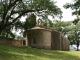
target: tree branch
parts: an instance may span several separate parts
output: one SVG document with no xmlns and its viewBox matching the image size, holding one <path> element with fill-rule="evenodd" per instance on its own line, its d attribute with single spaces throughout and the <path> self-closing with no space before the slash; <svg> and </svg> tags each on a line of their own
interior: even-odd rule
<svg viewBox="0 0 80 60">
<path fill-rule="evenodd" d="M 8 23 L 8 22 L 11 17 L 11 15 L 15 14 L 14 13 L 13 11 L 15 7 L 16 6 L 14 6 L 11 11 L 10 15 L 6 17 L 6 23 Z"/>
<path fill-rule="evenodd" d="M 3 18 L 1 23 L 3 23 L 0 25 L 3 25 L 4 21 L 9 10 L 14 6 L 15 6 L 16 3 L 20 1 L 23 1 L 21 0 L 15 0 L 12 4 L 10 0 L 9 6 L 7 3 L 8 8 L 6 7 L 3 7 L 8 9 L 5 9 L 4 8 Z M 6 6 L 6 4 L 4 5 Z"/>
<path fill-rule="evenodd" d="M 5 24 L 3 28 L 5 29 L 6 27 L 11 25 L 17 21 L 18 19 L 19 18 L 23 15 L 30 12 L 35 12 L 35 10 L 26 10 L 28 11 L 23 11 L 19 16 L 14 19 L 13 20 L 13 21 L 7 24 Z"/>
</svg>

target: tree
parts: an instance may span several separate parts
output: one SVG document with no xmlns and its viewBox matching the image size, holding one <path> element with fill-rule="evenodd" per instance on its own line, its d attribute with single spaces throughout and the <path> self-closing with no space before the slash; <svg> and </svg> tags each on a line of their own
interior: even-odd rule
<svg viewBox="0 0 80 60">
<path fill-rule="evenodd" d="M 64 5 L 65 8 L 71 8 L 74 11 L 72 13 L 73 15 L 76 15 L 76 19 L 74 19 L 73 23 L 76 25 L 77 25 L 78 22 L 80 21 L 80 0 L 74 0 L 73 2 L 75 3 L 68 3 Z M 79 40 L 78 37 L 79 35 L 77 30 L 79 30 L 77 28 L 75 29 L 75 41 L 76 41 L 76 45 L 77 45 L 77 51 L 79 46 Z M 76 27 L 78 27 L 76 26 Z"/>
<path fill-rule="evenodd" d="M 56 21 L 56 23 L 53 23 L 53 28 L 65 35 L 66 35 L 66 31 L 67 32 L 71 29 L 66 28 L 69 27 L 70 24 L 71 26 L 71 22 L 70 21 L 68 22 L 60 21 Z"/>
<path fill-rule="evenodd" d="M 16 26 L 16 23 L 21 22 L 19 21 L 21 17 L 30 14 L 28 13 L 33 13 L 37 16 L 41 16 L 44 17 L 50 15 L 54 16 L 53 17 L 57 16 L 60 17 L 62 13 L 60 9 L 61 8 L 59 8 L 56 6 L 54 1 L 46 0 L 0 0 L 0 36 L 6 29 L 7 31 L 8 27 L 10 32 L 13 27 L 14 29 L 14 25 L 16 28 L 15 24 Z M 12 27 L 10 27 L 11 25 Z"/>
<path fill-rule="evenodd" d="M 73 2 L 71 3 L 66 3 L 64 6 L 64 8 L 68 9 L 69 7 L 72 11 L 73 9 L 72 15 L 76 15 L 76 17 L 78 18 L 74 19 L 73 23 L 76 24 L 80 21 L 80 16 L 79 18 L 80 12 L 80 0 L 73 0 Z"/>
<path fill-rule="evenodd" d="M 23 24 L 22 26 L 24 30 L 23 36 L 26 37 L 26 34 L 27 30 L 35 26 L 36 26 L 36 16 L 33 14 L 32 14 L 27 18 L 26 19 L 26 20 Z"/>
<path fill-rule="evenodd" d="M 70 44 L 76 44 L 75 37 L 75 30 L 74 30 L 76 26 L 73 25 L 72 21 L 68 21 L 66 22 L 62 21 L 58 21 L 54 23 L 53 24 L 53 29 L 57 30 L 58 31 L 65 36 L 67 36 L 70 42 Z"/>
</svg>

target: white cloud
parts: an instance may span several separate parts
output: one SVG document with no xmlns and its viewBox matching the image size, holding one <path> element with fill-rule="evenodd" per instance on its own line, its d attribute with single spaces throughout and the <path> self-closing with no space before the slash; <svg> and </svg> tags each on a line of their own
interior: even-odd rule
<svg viewBox="0 0 80 60">
<path fill-rule="evenodd" d="M 71 11 L 72 13 L 71 9 L 66 9 L 62 6 L 68 2 L 69 2 L 69 3 L 73 1 L 71 0 L 53 0 L 58 2 L 56 4 L 60 9 L 61 7 L 61 9 L 63 12 L 63 16 L 62 21 L 67 21 L 74 20 L 75 16 L 72 16 L 72 15 Z"/>
</svg>

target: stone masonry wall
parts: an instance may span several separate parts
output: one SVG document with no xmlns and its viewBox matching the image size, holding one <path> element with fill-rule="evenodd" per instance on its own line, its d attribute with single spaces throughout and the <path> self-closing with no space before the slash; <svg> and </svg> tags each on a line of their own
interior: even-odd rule
<svg viewBox="0 0 80 60">
<path fill-rule="evenodd" d="M 39 48 L 51 49 L 51 32 L 48 32 L 50 31 L 40 29 L 38 30 L 34 29 L 36 30 L 28 30 L 28 32 L 27 33 L 29 46 Z M 34 40 L 35 40 L 35 41 L 34 42 Z"/>
<path fill-rule="evenodd" d="M 56 31 L 53 31 L 52 34 L 52 49 L 55 50 L 60 50 L 60 33 Z"/>
<path fill-rule="evenodd" d="M 0 45 L 4 45 L 13 46 L 21 46 L 22 45 L 21 40 L 16 40 L 11 38 L 1 37 L 0 35 Z"/>
</svg>

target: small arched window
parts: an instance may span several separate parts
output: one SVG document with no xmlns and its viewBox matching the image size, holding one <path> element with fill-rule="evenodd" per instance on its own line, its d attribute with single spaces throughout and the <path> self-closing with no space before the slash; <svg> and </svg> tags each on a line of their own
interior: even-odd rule
<svg viewBox="0 0 80 60">
<path fill-rule="evenodd" d="M 34 38 L 33 40 L 33 44 L 36 44 L 36 39 Z"/>
</svg>

